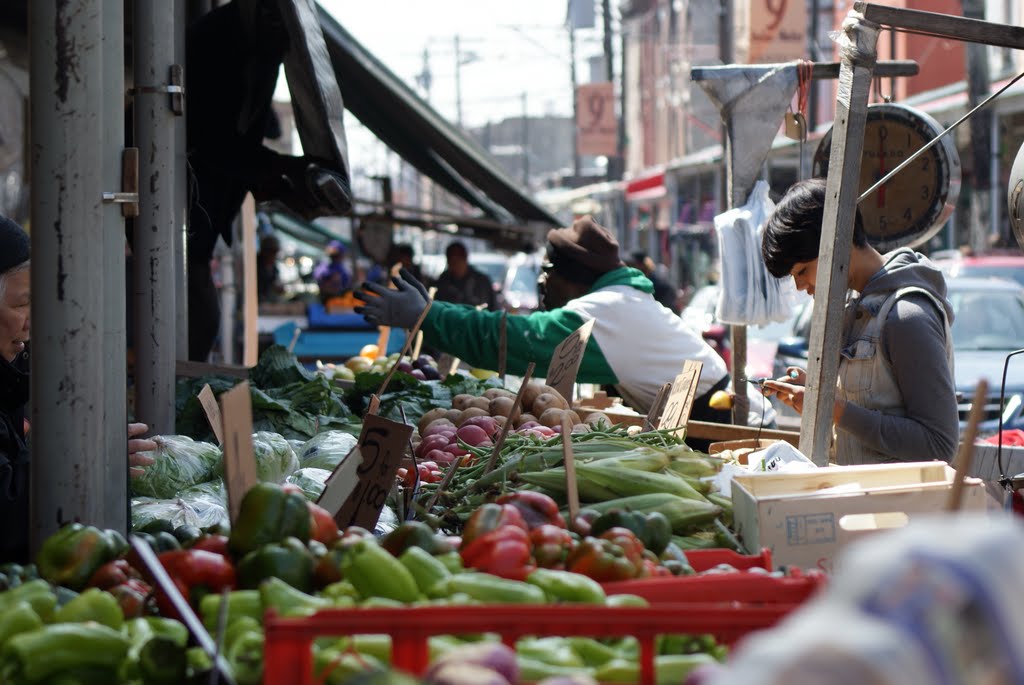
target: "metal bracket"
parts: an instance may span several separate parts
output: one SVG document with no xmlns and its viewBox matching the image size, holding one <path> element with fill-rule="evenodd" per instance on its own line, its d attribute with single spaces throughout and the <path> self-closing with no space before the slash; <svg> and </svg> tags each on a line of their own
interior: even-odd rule
<svg viewBox="0 0 1024 685">
<path fill-rule="evenodd" d="M 169 95 L 169 107 L 175 115 L 180 116 L 184 114 L 184 100 L 185 90 L 182 84 L 183 78 L 183 69 L 180 65 L 174 64 L 169 67 L 168 84 L 153 86 L 136 86 L 128 90 L 130 95 L 152 94 Z"/>
<path fill-rule="evenodd" d="M 138 169 L 138 148 L 132 147 L 123 149 L 122 156 L 122 190 L 116 192 L 106 191 L 102 192 L 102 203 L 107 204 L 121 204 L 122 217 L 133 218 L 139 216 Z"/>
</svg>

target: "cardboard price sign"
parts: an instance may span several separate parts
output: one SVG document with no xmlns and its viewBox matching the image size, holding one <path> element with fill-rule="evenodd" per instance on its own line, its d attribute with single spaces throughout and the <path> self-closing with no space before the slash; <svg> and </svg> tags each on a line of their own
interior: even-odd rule
<svg viewBox="0 0 1024 685">
<path fill-rule="evenodd" d="M 205 412 L 208 421 L 213 431 L 219 446 L 223 445 L 224 441 L 222 420 L 220 408 L 209 384 L 207 382 L 198 394 L 198 399 Z"/>
<path fill-rule="evenodd" d="M 573 389 L 584 352 L 596 320 L 591 318 L 581 326 L 555 348 L 546 376 L 546 384 L 556 389 L 566 400 L 571 402 L 573 394 Z"/>
<path fill-rule="evenodd" d="M 375 415 L 366 415 L 364 419 L 359 441 L 354 449 L 339 465 L 329 479 L 318 503 L 333 514 L 340 528 L 355 525 L 373 530 L 393 484 L 413 429 L 410 425 L 393 422 Z"/>
<path fill-rule="evenodd" d="M 702 362 L 687 360 L 684 365 L 683 371 L 676 377 L 658 425 L 658 429 L 675 429 L 685 425 L 691 412 L 702 367 Z"/>
<path fill-rule="evenodd" d="M 233 389 L 222 394 L 220 400 L 221 413 L 223 418 L 224 438 L 223 442 L 225 481 L 227 491 L 230 517 L 232 523 L 236 522 L 243 496 L 258 482 L 252 435 L 252 413 L 250 387 L 248 382 L 242 382 Z"/>
</svg>

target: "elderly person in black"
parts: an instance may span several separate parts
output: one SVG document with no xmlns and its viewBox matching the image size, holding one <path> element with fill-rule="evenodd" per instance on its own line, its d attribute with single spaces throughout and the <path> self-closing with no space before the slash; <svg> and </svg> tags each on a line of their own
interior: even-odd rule
<svg viewBox="0 0 1024 685">
<path fill-rule="evenodd" d="M 30 336 L 30 314 L 31 294 L 29 237 L 19 225 L 10 219 L 0 216 L 0 520 L 5 528 L 0 538 L 0 562 L 29 562 L 29 490 L 30 454 L 26 413 L 29 396 L 29 364 L 27 346 Z M 156 449 L 156 443 L 151 440 L 135 438 L 149 430 L 144 423 L 132 423 L 128 428 L 131 475 L 141 475 L 143 466 L 153 463 L 151 458 L 137 453 Z"/>
</svg>

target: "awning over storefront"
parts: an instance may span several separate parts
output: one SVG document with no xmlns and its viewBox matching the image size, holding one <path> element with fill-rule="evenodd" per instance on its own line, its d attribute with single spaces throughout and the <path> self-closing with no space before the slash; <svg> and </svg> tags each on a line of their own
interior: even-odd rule
<svg viewBox="0 0 1024 685">
<path fill-rule="evenodd" d="M 560 225 L 557 219 L 523 192 L 482 149 L 434 110 L 362 46 L 326 11 L 319 7 L 322 28 L 346 109 L 406 161 L 454 195 L 472 204 L 483 212 L 482 218 L 524 230 L 531 224 L 547 227 Z"/>
<path fill-rule="evenodd" d="M 630 202 L 651 201 L 659 199 L 666 195 L 665 178 L 664 171 L 657 171 L 634 179 L 627 182 L 625 199 Z"/>
</svg>

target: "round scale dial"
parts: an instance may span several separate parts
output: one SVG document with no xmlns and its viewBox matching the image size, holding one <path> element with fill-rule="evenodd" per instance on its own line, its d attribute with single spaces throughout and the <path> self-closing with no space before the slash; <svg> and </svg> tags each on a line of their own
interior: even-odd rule
<svg viewBox="0 0 1024 685">
<path fill-rule="evenodd" d="M 904 246 L 912 247 L 924 243 L 940 229 L 953 211 L 959 194 L 961 178 L 960 160 L 952 139 L 947 135 L 887 182 L 858 204 L 869 241 L 875 248 L 883 252 Z M 858 190 L 861 194 L 941 133 L 944 129 L 929 115 L 906 106 L 892 103 L 882 103 L 868 106 Z M 813 167 L 814 176 L 827 176 L 832 137 L 831 129 L 822 140 L 814 156 Z"/>
</svg>

